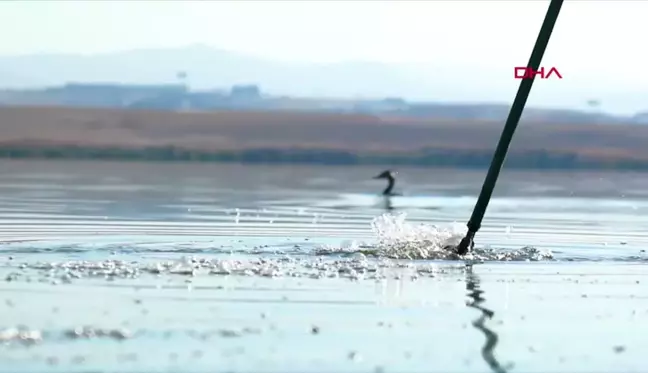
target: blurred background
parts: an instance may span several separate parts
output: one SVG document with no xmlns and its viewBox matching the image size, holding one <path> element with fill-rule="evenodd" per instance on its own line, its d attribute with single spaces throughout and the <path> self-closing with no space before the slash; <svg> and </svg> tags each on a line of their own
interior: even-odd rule
<svg viewBox="0 0 648 373">
<path fill-rule="evenodd" d="M 514 66 L 525 66 L 547 7 L 547 1 L 400 1 L 396 2 L 270 1 L 140 1 L 42 1 L 34 2 L 1 2 L 0 12 L 0 157 L 195 160 L 280 163 L 368 164 L 471 167 L 486 167 L 519 82 L 514 77 Z M 513 142 L 509 166 L 527 168 L 614 168 L 639 169 L 648 167 L 648 108 L 645 100 L 648 75 L 640 74 L 648 59 L 639 46 L 648 29 L 642 17 L 648 10 L 648 3 L 637 1 L 566 1 L 542 64 L 559 70 L 563 78 L 536 80 L 517 138 Z"/>
</svg>

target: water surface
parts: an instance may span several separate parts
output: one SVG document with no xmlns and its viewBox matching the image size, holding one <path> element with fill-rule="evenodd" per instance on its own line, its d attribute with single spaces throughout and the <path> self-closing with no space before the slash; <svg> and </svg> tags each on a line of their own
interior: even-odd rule
<svg viewBox="0 0 648 373">
<path fill-rule="evenodd" d="M 648 175 L 638 173 L 554 172 L 505 171 L 476 241 L 479 247 L 504 252 L 530 246 L 553 256 L 535 262 L 516 255 L 467 265 L 464 261 L 375 259 L 369 252 L 385 242 L 423 242 L 431 226 L 466 223 L 486 172 L 443 169 L 399 169 L 397 188 L 404 196 L 392 198 L 390 212 L 377 194 L 384 184 L 371 178 L 381 169 L 358 167 L 303 167 L 194 164 L 2 161 L 0 167 L 0 288 L 0 372 L 82 371 L 413 372 L 484 372 L 488 371 L 551 372 L 648 371 L 640 355 L 647 341 L 648 300 L 644 287 L 648 217 Z M 392 219 L 372 227 L 375 218 L 386 212 L 407 214 L 405 220 Z"/>
</svg>

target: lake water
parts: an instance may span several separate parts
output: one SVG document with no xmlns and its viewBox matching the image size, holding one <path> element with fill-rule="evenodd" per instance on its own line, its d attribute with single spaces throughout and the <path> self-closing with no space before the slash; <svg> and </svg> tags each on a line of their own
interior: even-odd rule
<svg viewBox="0 0 648 373">
<path fill-rule="evenodd" d="M 486 172 L 442 169 L 399 169 L 397 188 L 404 195 L 390 199 L 391 211 L 378 194 L 385 184 L 371 178 L 383 170 L 363 167 L 249 166 L 240 165 L 26 161 L 0 161 L 0 372 L 509 372 L 647 372 L 645 353 L 648 342 L 648 305 L 647 278 L 648 174 L 630 173 L 504 171 L 476 242 L 475 255 L 467 260 L 453 260 L 439 247 L 461 236 Z"/>
</svg>

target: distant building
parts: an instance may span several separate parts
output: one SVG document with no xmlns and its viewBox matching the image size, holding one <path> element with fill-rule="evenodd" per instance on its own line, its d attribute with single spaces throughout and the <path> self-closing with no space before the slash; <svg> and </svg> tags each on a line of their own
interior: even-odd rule
<svg viewBox="0 0 648 373">
<path fill-rule="evenodd" d="M 181 84 L 167 85 L 141 85 L 98 83 L 70 83 L 60 87 L 50 88 L 45 90 L 45 94 L 56 97 L 62 105 L 83 106 L 118 107 L 130 107 L 139 102 L 151 100 L 160 97 L 167 97 L 171 96 L 178 97 L 186 95 L 188 91 L 187 87 Z"/>
<path fill-rule="evenodd" d="M 390 111 L 396 111 L 407 110 L 409 107 L 408 103 L 404 99 L 397 97 L 390 97 L 383 100 L 382 99 L 381 107 L 383 110 Z"/>
<path fill-rule="evenodd" d="M 257 100 L 261 98 L 261 88 L 257 85 L 236 85 L 231 88 L 230 93 L 231 97 L 237 100 Z"/>
<path fill-rule="evenodd" d="M 409 105 L 404 99 L 400 98 L 384 98 L 386 99 L 371 101 L 359 101 L 354 104 L 353 109 L 354 112 L 372 114 L 391 113 L 396 112 L 405 111 L 409 109 Z"/>
<path fill-rule="evenodd" d="M 138 92 L 157 93 L 161 92 L 174 93 L 187 93 L 188 89 L 186 85 L 182 84 L 145 85 L 110 83 L 68 83 L 61 87 L 51 88 L 49 90 L 61 90 L 81 92 L 105 92 L 109 91 L 116 92 Z"/>
<path fill-rule="evenodd" d="M 634 115 L 631 120 L 633 123 L 644 124 L 648 124 L 648 112 L 639 112 Z"/>
</svg>

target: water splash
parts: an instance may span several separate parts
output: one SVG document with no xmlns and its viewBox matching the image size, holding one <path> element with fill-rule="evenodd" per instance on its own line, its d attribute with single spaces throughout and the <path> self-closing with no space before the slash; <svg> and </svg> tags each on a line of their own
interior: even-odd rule
<svg viewBox="0 0 648 373">
<path fill-rule="evenodd" d="M 446 226 L 440 226 L 422 223 L 416 224 L 406 222 L 406 213 L 400 213 L 395 215 L 387 213 L 373 219 L 371 227 L 378 239 L 376 250 L 377 254 L 393 258 L 406 259 L 430 259 L 453 260 L 461 259 L 475 261 L 530 261 L 549 260 L 553 259 L 553 254 L 549 251 L 542 251 L 532 247 L 525 247 L 515 250 L 500 250 L 487 247 L 480 248 L 476 247 L 472 252 L 464 256 L 460 256 L 448 248 L 456 247 L 467 231 L 466 227 L 455 222 Z"/>
<path fill-rule="evenodd" d="M 373 219 L 371 228 L 378 238 L 378 247 L 383 255 L 401 258 L 416 259 L 445 258 L 450 252 L 444 248 L 450 246 L 456 246 L 465 234 L 467 229 L 456 223 L 443 227 L 423 223 L 415 224 L 406 222 L 406 213 L 393 214 L 384 214 Z"/>
</svg>

